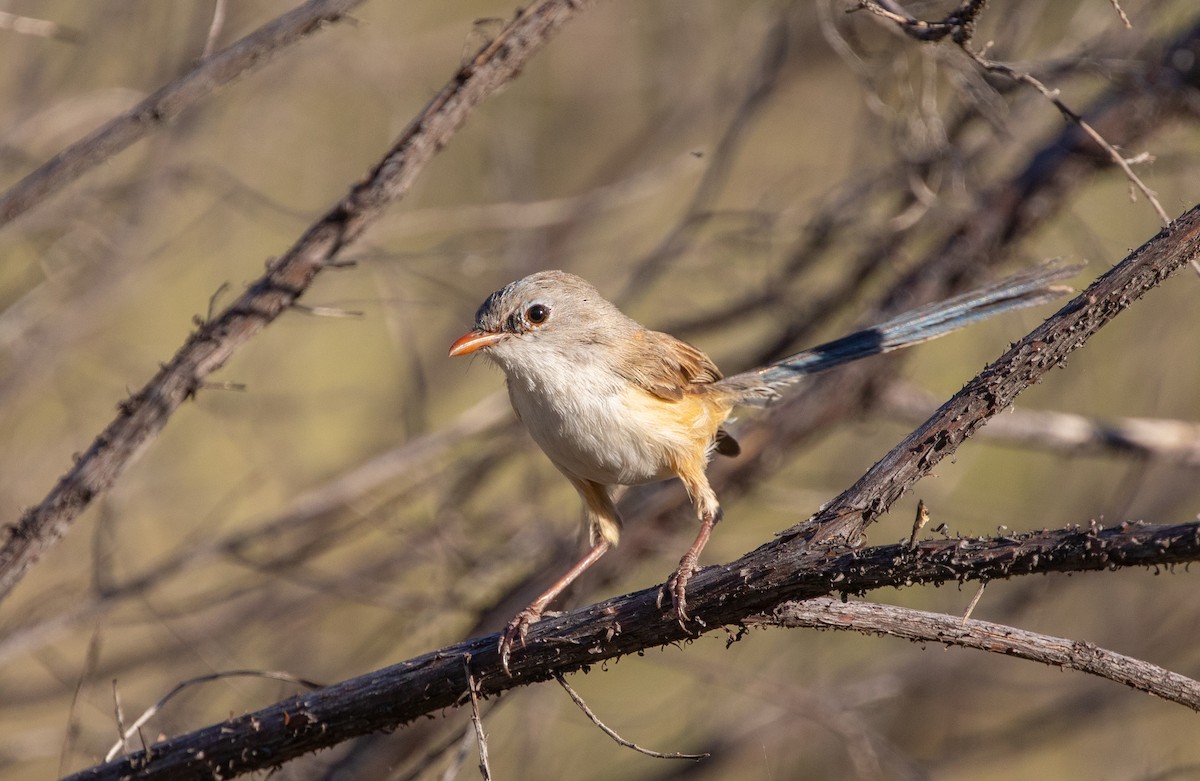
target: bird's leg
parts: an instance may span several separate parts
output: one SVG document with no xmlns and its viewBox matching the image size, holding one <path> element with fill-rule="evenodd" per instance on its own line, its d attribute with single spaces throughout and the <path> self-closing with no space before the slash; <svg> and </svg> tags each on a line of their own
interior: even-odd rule
<svg viewBox="0 0 1200 781">
<path fill-rule="evenodd" d="M 499 644 L 499 650 L 502 666 L 506 674 L 511 675 L 509 668 L 509 660 L 514 643 L 519 640 L 522 648 L 530 625 L 538 621 L 549 604 L 587 569 L 604 555 L 611 547 L 609 542 L 603 540 L 598 543 L 566 573 L 533 602 L 510 621 L 502 634 Z"/>
<path fill-rule="evenodd" d="M 692 576 L 698 570 L 698 560 L 716 524 L 721 518 L 721 511 L 718 506 L 714 513 L 706 513 L 702 516 L 700 529 L 692 545 L 680 560 L 678 567 L 666 581 L 665 589 L 669 591 L 675 616 L 681 627 L 687 630 L 687 622 L 692 619 L 687 615 L 686 587 Z M 662 591 L 659 600 L 661 606 Z M 694 620 L 702 624 L 698 618 Z"/>
<path fill-rule="evenodd" d="M 697 571 L 699 557 L 710 537 L 715 526 L 722 519 L 722 511 L 715 494 L 709 485 L 704 474 L 700 471 L 698 479 L 692 480 L 683 477 L 684 483 L 693 499 L 701 525 L 698 533 L 692 545 L 680 560 L 678 567 L 667 580 L 659 593 L 658 602 L 660 608 L 664 590 L 670 594 L 674 614 L 681 627 L 688 631 L 687 621 L 691 620 L 687 614 L 686 587 L 693 574 Z M 695 620 L 703 626 L 703 621 Z"/>
<path fill-rule="evenodd" d="M 596 482 L 576 477 L 564 471 L 564 474 L 577 490 L 583 503 L 585 527 L 592 545 L 591 550 L 545 592 L 513 619 L 507 626 L 500 640 L 499 649 L 503 670 L 509 675 L 509 660 L 514 643 L 520 639 L 522 648 L 530 625 L 539 620 L 547 606 L 564 590 L 617 543 L 620 534 L 621 518 L 613 502 L 609 487 Z"/>
</svg>

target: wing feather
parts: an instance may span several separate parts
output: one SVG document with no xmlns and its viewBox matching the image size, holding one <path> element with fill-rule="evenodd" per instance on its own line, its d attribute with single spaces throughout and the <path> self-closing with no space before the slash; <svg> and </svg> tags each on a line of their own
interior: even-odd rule
<svg viewBox="0 0 1200 781">
<path fill-rule="evenodd" d="M 708 385 L 722 378 L 721 372 L 708 356 L 693 346 L 667 334 L 648 330 L 636 335 L 629 343 L 628 360 L 618 367 L 618 372 L 627 379 L 657 397 L 671 401 L 679 401 L 688 390 L 698 390 L 695 386 Z"/>
</svg>

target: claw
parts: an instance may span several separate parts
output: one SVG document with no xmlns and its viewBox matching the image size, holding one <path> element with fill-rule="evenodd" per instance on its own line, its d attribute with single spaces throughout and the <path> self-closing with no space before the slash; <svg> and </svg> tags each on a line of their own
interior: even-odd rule
<svg viewBox="0 0 1200 781">
<path fill-rule="evenodd" d="M 518 613 L 509 623 L 500 637 L 498 649 L 501 659 L 502 668 L 506 675 L 512 676 L 509 667 L 509 661 L 514 643 L 519 640 L 521 648 L 525 648 L 525 640 L 530 626 L 541 618 L 541 611 L 531 606 Z"/>
<path fill-rule="evenodd" d="M 661 609 L 664 592 L 669 592 L 671 599 L 673 613 L 678 623 L 684 631 L 693 634 L 693 630 L 687 625 L 691 622 L 704 626 L 704 622 L 690 617 L 687 612 L 686 587 L 692 576 L 697 570 L 697 564 L 694 558 L 686 554 L 681 560 L 678 567 L 667 580 L 660 589 L 657 604 Z"/>
</svg>

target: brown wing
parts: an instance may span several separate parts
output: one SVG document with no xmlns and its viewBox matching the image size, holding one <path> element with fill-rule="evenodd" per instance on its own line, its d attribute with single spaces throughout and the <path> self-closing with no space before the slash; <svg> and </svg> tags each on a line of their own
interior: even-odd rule
<svg viewBox="0 0 1200 781">
<path fill-rule="evenodd" d="M 625 354 L 631 359 L 618 369 L 622 376 L 659 398 L 670 401 L 680 401 L 689 389 L 694 391 L 722 379 L 722 373 L 706 354 L 689 344 L 664 333 L 646 330 L 640 332 L 631 339 Z M 725 429 L 718 429 L 713 444 L 714 450 L 721 455 L 734 456 L 740 454 L 740 445 Z"/>
<path fill-rule="evenodd" d="M 689 386 L 710 384 L 722 378 L 722 374 L 708 356 L 693 346 L 664 333 L 646 330 L 638 333 L 628 344 L 627 354 L 630 359 L 617 369 L 626 378 L 659 398 L 676 401 L 681 399 Z"/>
</svg>

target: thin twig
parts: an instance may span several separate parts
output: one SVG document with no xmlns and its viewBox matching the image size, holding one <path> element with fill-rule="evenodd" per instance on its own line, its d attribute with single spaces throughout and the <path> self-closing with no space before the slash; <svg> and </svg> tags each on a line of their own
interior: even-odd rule
<svg viewBox="0 0 1200 781">
<path fill-rule="evenodd" d="M 207 390 L 233 391 L 238 392 L 244 392 L 248 390 L 247 384 L 234 381 L 206 381 L 200 385 L 200 389 Z"/>
<path fill-rule="evenodd" d="M 118 681 L 115 677 L 112 681 L 112 691 L 115 723 L 118 733 L 119 753 L 128 753 L 128 747 L 123 708 L 121 701 Z"/>
<path fill-rule="evenodd" d="M 352 310 L 335 307 L 302 304 L 298 302 L 292 304 L 293 309 L 304 314 L 317 317 L 342 318 L 360 318 L 364 316 L 364 312 L 360 310 Z"/>
<path fill-rule="evenodd" d="M 967 623 L 973 613 L 981 598 L 987 585 L 987 580 L 981 580 L 975 593 L 964 612 L 961 620 L 963 625 Z"/>
<path fill-rule="evenodd" d="M 930 514 L 922 498 L 918 503 L 909 542 L 909 549 L 915 549 L 917 543 L 916 539 L 919 532 L 930 520 Z"/>
<path fill-rule="evenodd" d="M 58 774 L 61 777 L 66 771 L 67 758 L 72 753 L 73 745 L 79 734 L 78 721 L 79 716 L 78 711 L 85 684 L 92 676 L 99 662 L 102 633 L 98 625 L 93 631 L 87 647 L 85 663 L 79 671 L 74 686 L 68 711 L 69 715 L 68 724 L 64 738 L 60 748 Z"/>
<path fill-rule="evenodd" d="M 988 0 L 966 0 L 940 20 L 936 21 L 921 20 L 913 16 L 899 4 L 891 0 L 860 0 L 856 8 L 850 10 L 866 10 L 899 26 L 905 34 L 917 40 L 929 42 L 951 37 L 956 43 L 971 38 L 974 26 Z"/>
<path fill-rule="evenodd" d="M 492 776 L 489 761 L 487 737 L 483 727 L 480 709 L 478 685 L 470 669 L 471 653 L 463 655 L 463 664 L 467 679 L 472 712 L 471 719 L 478 747 L 479 767 L 483 781 L 491 781 Z"/>
<path fill-rule="evenodd" d="M 1110 143 L 1090 124 L 1064 102 L 1059 95 L 1059 91 L 1048 87 L 1030 73 L 1018 70 L 1008 65 L 988 58 L 965 43 L 960 46 L 964 52 L 982 68 L 988 72 L 1002 75 L 1013 80 L 1030 85 L 1054 105 L 1067 120 L 1077 125 L 1092 141 L 1098 145 L 1123 172 L 1132 185 L 1140 191 L 1149 202 L 1164 226 L 1170 226 L 1171 220 L 1156 195 L 1133 170 L 1130 160 L 1138 160 L 1140 156 L 1128 159 Z"/>
<path fill-rule="evenodd" d="M 662 753 L 647 749 L 623 738 L 617 733 L 598 719 L 598 718 L 582 698 L 566 681 L 562 673 L 556 672 L 553 676 L 590 721 L 613 740 L 620 745 L 651 757 L 663 759 L 685 759 L 697 761 L 707 758 L 709 754 Z"/>
</svg>

